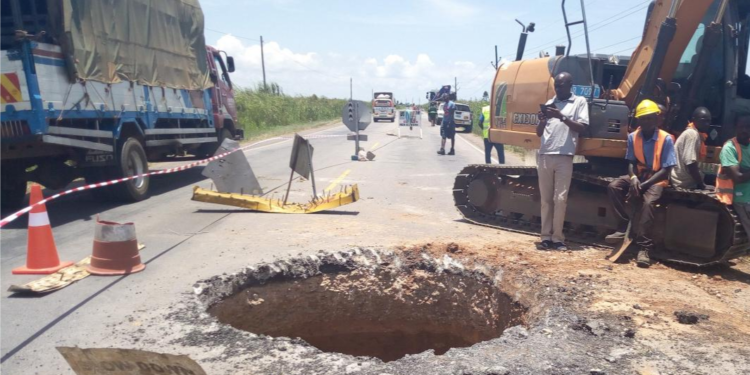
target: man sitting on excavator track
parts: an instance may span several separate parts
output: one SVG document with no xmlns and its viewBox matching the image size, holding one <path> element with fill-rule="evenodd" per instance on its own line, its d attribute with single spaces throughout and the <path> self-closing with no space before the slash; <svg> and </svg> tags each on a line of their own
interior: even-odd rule
<svg viewBox="0 0 750 375">
<path fill-rule="evenodd" d="M 732 205 L 737 213 L 746 232 L 750 234 L 750 116 L 744 115 L 738 117 L 736 121 L 736 137 L 726 142 L 722 148 L 720 155 L 721 169 L 716 181 L 716 195 L 719 200 L 728 205 Z"/>
<path fill-rule="evenodd" d="M 641 268 L 650 266 L 650 254 L 654 249 L 655 244 L 652 238 L 652 229 L 655 202 L 661 198 L 664 187 L 668 186 L 668 181 L 672 168 L 677 164 L 672 137 L 666 132 L 657 128 L 660 111 L 657 104 L 650 100 L 644 100 L 637 106 L 635 115 L 639 128 L 629 135 L 626 157 L 630 162 L 628 176 L 623 176 L 610 183 L 608 189 L 608 194 L 616 213 L 622 219 L 618 231 L 606 237 L 608 243 L 624 240 L 628 221 L 635 220 L 631 226 L 636 235 L 635 241 L 641 248 L 637 256 L 637 263 Z M 626 209 L 626 202 L 633 206 L 632 210 Z"/>
</svg>

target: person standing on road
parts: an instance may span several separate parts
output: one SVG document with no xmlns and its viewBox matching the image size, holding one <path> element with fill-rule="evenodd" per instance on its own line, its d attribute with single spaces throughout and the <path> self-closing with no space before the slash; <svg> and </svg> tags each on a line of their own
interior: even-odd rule
<svg viewBox="0 0 750 375">
<path fill-rule="evenodd" d="M 496 150 L 498 155 L 498 160 L 499 164 L 505 164 L 504 151 L 504 144 L 492 143 L 489 138 L 489 131 L 491 123 L 490 118 L 490 106 L 483 106 L 481 113 L 479 117 L 479 125 L 482 130 L 484 140 L 485 162 L 487 164 L 491 164 L 491 156 L 493 145 Z"/>
<path fill-rule="evenodd" d="M 588 105 L 585 98 L 572 94 L 573 79 L 571 74 L 564 72 L 557 75 L 554 80 L 555 96 L 544 104 L 544 110 L 538 113 L 539 121 L 536 130 L 537 135 L 541 138 L 541 145 L 537 161 L 541 202 L 541 248 L 546 249 L 567 250 L 564 240 L 563 229 L 567 204 L 567 197 L 573 170 L 573 158 L 575 154 L 578 142 L 578 135 L 585 130 L 589 123 Z"/>
<path fill-rule="evenodd" d="M 434 128 L 436 120 L 437 116 L 437 102 L 433 101 L 430 101 L 428 111 L 428 120 Z"/>
<path fill-rule="evenodd" d="M 677 139 L 675 143 L 676 160 L 677 164 L 672 170 L 670 177 L 671 183 L 674 187 L 686 189 L 692 189 L 707 190 L 703 176 L 699 168 L 699 163 L 701 159 L 705 160 L 706 155 L 705 134 L 710 129 L 711 115 L 710 111 L 704 107 L 699 107 L 694 110 L 691 121 L 687 127 Z"/>
<path fill-rule="evenodd" d="M 629 174 L 613 181 L 608 187 L 608 195 L 616 213 L 621 220 L 618 230 L 604 239 L 609 243 L 615 243 L 624 239 L 628 221 L 633 220 L 632 229 L 636 236 L 635 241 L 640 247 L 636 260 L 638 267 L 647 267 L 651 265 L 650 256 L 655 247 L 652 235 L 655 205 L 662 195 L 664 189 L 669 183 L 668 179 L 673 168 L 677 163 L 673 141 L 668 132 L 658 129 L 659 115 L 660 111 L 656 103 L 650 100 L 643 100 L 636 108 L 635 115 L 639 128 L 629 134 L 626 156 L 629 162 Z M 632 208 L 625 208 L 628 200 Z M 635 213 L 635 217 L 631 217 L 631 213 Z"/>
<path fill-rule="evenodd" d="M 732 205 L 737 213 L 746 233 L 750 233 L 750 116 L 744 115 L 737 118 L 736 125 L 736 137 L 726 142 L 722 148 L 720 155 L 721 169 L 716 181 L 716 191 L 717 198 L 727 205 Z"/>
<path fill-rule="evenodd" d="M 455 151 L 454 147 L 455 141 L 455 128 L 454 115 L 456 107 L 455 103 L 451 99 L 451 94 L 444 94 L 442 98 L 444 102 L 444 115 L 440 130 L 442 138 L 440 151 L 436 152 L 440 155 L 446 155 L 445 150 L 446 139 L 451 139 L 451 148 L 448 155 L 455 155 Z"/>
</svg>

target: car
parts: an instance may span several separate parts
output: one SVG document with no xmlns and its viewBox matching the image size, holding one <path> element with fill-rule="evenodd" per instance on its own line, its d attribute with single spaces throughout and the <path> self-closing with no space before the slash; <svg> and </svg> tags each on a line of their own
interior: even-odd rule
<svg viewBox="0 0 750 375">
<path fill-rule="evenodd" d="M 454 120 L 456 127 L 456 132 L 471 133 L 473 128 L 473 117 L 471 109 L 468 105 L 460 103 L 456 103 L 456 109 L 454 115 Z M 438 108 L 437 115 L 436 124 L 441 126 L 444 115 L 444 103 L 441 103 Z"/>
</svg>

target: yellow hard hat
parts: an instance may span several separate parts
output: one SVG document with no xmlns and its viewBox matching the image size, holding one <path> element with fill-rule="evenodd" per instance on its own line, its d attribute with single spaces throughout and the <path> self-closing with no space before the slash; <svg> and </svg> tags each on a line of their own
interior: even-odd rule
<svg viewBox="0 0 750 375">
<path fill-rule="evenodd" d="M 652 114 L 658 114 L 661 112 L 657 104 L 650 100 L 646 99 L 646 100 L 641 101 L 638 105 L 636 109 L 635 118 L 640 118 L 640 117 Z"/>
</svg>

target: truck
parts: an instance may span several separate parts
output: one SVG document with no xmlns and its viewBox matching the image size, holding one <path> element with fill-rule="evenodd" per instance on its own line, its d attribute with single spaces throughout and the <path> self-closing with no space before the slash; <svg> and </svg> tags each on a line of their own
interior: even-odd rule
<svg viewBox="0 0 750 375">
<path fill-rule="evenodd" d="M 642 99 L 650 99 L 666 107 L 664 128 L 674 134 L 683 131 L 688 124 L 688 117 L 697 106 L 706 106 L 712 114 L 711 129 L 705 141 L 707 151 L 700 165 L 707 177 L 707 184 L 712 185 L 720 169 L 719 154 L 723 145 L 736 134 L 735 121 L 738 116 L 750 113 L 750 78 L 747 74 L 750 31 L 746 26 L 750 19 L 750 2 L 736 0 L 655 0 L 649 5 L 645 25 L 632 25 L 642 32 L 641 42 L 630 56 L 609 56 L 592 54 L 570 55 L 570 27 L 587 21 L 566 23 L 569 44 L 553 56 L 522 60 L 524 39 L 519 44 L 518 60 L 501 65 L 490 85 L 491 105 L 489 137 L 491 142 L 538 150 L 540 141 L 536 134 L 539 106 L 555 94 L 553 77 L 562 72 L 572 73 L 574 94 L 587 98 L 590 122 L 585 133 L 580 135 L 576 154 L 586 162 L 575 164 L 567 202 L 565 231 L 569 240 L 609 247 L 603 239 L 605 235 L 617 229 L 618 219 L 607 197 L 607 186 L 614 178 L 627 174 L 626 150 L 629 131 L 633 128 L 633 110 Z M 722 203 L 713 191 L 666 188 L 655 211 L 653 232 L 656 249 L 652 257 L 669 262 L 697 266 L 716 265 L 750 253 L 750 239 L 733 206 Z M 453 189 L 454 202 L 460 213 L 471 223 L 535 235 L 540 229 L 540 199 L 536 168 L 486 165 L 468 165 L 457 175 Z"/>
<path fill-rule="evenodd" d="M 444 94 L 451 94 L 451 90 L 452 86 L 450 85 L 444 85 L 439 89 L 431 90 L 426 93 L 426 99 L 431 102 L 434 101 L 439 101 L 441 96 Z"/>
<path fill-rule="evenodd" d="M 373 121 L 377 122 L 382 119 L 388 120 L 393 123 L 396 117 L 395 100 L 392 92 L 375 92 L 373 95 L 373 100 L 372 104 L 373 110 Z"/>
<path fill-rule="evenodd" d="M 243 133 L 238 124 L 232 83 L 229 74 L 235 70 L 233 58 L 205 43 L 203 32 L 203 14 L 197 0 L 185 0 L 154 3 L 141 0 L 125 0 L 108 7 L 106 2 L 57 0 L 39 1 L 2 0 L 2 44 L 0 62 L 2 80 L 1 137 L 2 206 L 14 209 L 22 205 L 28 182 L 36 182 L 48 188 L 59 190 L 80 177 L 91 183 L 143 174 L 149 170 L 149 162 L 161 161 L 188 154 L 203 157 L 213 154 L 224 138 L 242 138 Z M 149 180 L 147 176 L 92 190 L 93 195 L 105 200 L 138 201 L 148 198 Z M 107 23 L 93 15 L 105 16 Z"/>
</svg>

